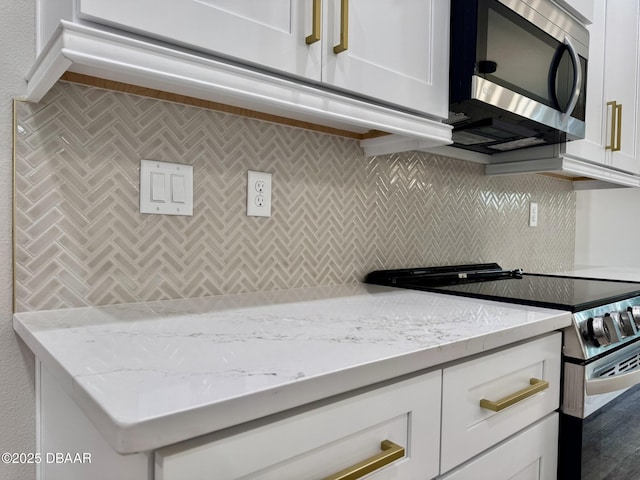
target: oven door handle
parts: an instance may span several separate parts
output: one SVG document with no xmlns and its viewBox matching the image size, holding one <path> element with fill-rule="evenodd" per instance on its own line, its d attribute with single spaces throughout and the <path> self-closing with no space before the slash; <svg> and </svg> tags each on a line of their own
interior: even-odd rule
<svg viewBox="0 0 640 480">
<path fill-rule="evenodd" d="M 640 383 L 640 368 L 638 368 L 626 373 L 604 378 L 590 379 L 586 381 L 586 394 L 589 395 L 603 394 L 625 389 Z"/>
</svg>

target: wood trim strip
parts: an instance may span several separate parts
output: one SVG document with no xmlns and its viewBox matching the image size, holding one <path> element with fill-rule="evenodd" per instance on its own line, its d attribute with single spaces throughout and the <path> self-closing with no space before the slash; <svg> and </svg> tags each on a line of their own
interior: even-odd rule
<svg viewBox="0 0 640 480">
<path fill-rule="evenodd" d="M 570 179 L 573 181 L 591 181 L 595 180 L 593 178 L 585 177 L 575 177 Z"/>
<path fill-rule="evenodd" d="M 544 172 L 542 173 L 538 173 L 541 175 L 562 180 L 571 181 L 578 181 L 593 180 L 593 179 L 586 177 L 574 177 L 548 172 Z"/>
<path fill-rule="evenodd" d="M 17 118 L 18 100 L 13 97 L 12 110 L 12 192 L 11 235 L 12 256 L 11 260 L 12 264 L 12 313 L 17 313 L 17 281 L 16 277 L 17 259 L 17 242 L 16 223 L 17 209 L 16 182 L 17 160 L 17 153 L 16 149 L 17 145 Z"/>
<path fill-rule="evenodd" d="M 188 105 L 275 123 L 288 126 L 359 140 L 387 135 L 385 132 L 373 131 L 363 134 L 283 117 L 264 113 L 252 110 L 215 102 L 153 89 L 76 73 L 66 71 L 60 80 L 74 83 L 120 92 Z"/>
</svg>

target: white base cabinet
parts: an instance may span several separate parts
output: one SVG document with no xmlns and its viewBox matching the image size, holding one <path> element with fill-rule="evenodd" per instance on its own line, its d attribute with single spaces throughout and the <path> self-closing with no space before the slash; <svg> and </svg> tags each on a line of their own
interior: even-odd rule
<svg viewBox="0 0 640 480">
<path fill-rule="evenodd" d="M 409 480 L 434 478 L 439 474 L 441 391 L 441 369 L 330 402 L 319 402 L 309 409 L 299 409 L 276 420 L 270 418 L 184 442 L 155 451 L 121 456 L 113 451 L 100 434 L 44 367 L 39 364 L 38 398 L 40 406 L 39 452 L 89 453 L 91 462 L 79 464 L 42 463 L 39 468 L 38 480 L 208 480 L 212 478 L 219 480 L 277 480 L 326 479 L 340 472 L 352 470 L 358 463 L 386 454 L 396 454 L 374 466 L 367 478 L 378 480 Z"/>
<path fill-rule="evenodd" d="M 36 362 L 36 448 L 41 454 L 42 461 L 36 465 L 36 480 L 150 480 L 149 474 L 152 455 L 148 453 L 121 455 L 114 451 L 84 413 L 67 394 L 62 387 L 40 361 Z M 78 454 L 83 461 L 68 463 L 55 461 L 55 453 L 70 454 L 74 457 Z M 84 461 L 86 453 L 89 461 Z"/>
<path fill-rule="evenodd" d="M 377 480 L 427 480 L 435 478 L 450 480 L 553 480 L 557 466 L 558 416 L 555 412 L 559 405 L 561 333 L 552 333 L 539 338 L 439 369 L 343 395 L 156 450 L 122 456 L 112 450 L 96 429 L 43 365 L 38 363 L 37 399 L 39 403 L 38 446 L 43 455 L 49 452 L 90 453 L 92 462 L 83 464 L 40 464 L 38 480 L 203 480 L 213 478 L 217 480 L 333 480 L 367 460 L 375 462 L 365 477 Z M 531 378 L 544 382 L 543 388 L 530 392 L 502 410 L 502 398 L 530 383 Z M 487 410 L 486 400 L 491 408 L 497 407 L 500 411 Z"/>
<path fill-rule="evenodd" d="M 441 470 L 445 472 L 503 440 L 557 409 L 559 405 L 560 391 L 560 358 L 561 344 L 560 335 L 544 338 L 444 369 L 443 374 L 443 396 L 441 460 Z M 521 400 L 503 409 L 499 400 L 523 391 Z M 480 405 L 483 399 L 496 402 L 499 412 Z"/>
</svg>

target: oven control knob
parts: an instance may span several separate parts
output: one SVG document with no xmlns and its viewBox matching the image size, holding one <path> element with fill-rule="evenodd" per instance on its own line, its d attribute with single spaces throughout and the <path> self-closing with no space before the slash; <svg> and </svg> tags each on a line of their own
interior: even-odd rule
<svg viewBox="0 0 640 480">
<path fill-rule="evenodd" d="M 611 335 L 608 327 L 605 322 L 604 317 L 596 317 L 592 318 L 589 318 L 587 322 L 587 326 L 590 339 L 597 346 L 606 346 L 611 344 Z"/>
<path fill-rule="evenodd" d="M 634 307 L 629 307 L 627 308 L 627 312 L 629 312 L 633 318 L 635 324 L 638 329 L 640 329 L 640 306 L 632 306 Z"/>
<path fill-rule="evenodd" d="M 611 315 L 617 321 L 620 328 L 624 336 L 633 336 L 635 333 L 633 325 L 633 317 L 631 313 L 627 311 L 622 311 L 615 314 L 615 317 L 613 312 Z"/>
</svg>

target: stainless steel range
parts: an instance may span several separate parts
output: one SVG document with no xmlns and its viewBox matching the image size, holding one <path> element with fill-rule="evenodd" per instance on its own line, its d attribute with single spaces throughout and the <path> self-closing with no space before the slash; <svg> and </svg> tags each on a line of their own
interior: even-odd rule
<svg viewBox="0 0 640 480">
<path fill-rule="evenodd" d="M 563 337 L 563 393 L 561 410 L 558 478 L 562 480 L 640 480 L 640 342 L 640 283 L 526 273 L 521 270 L 503 270 L 497 263 L 376 271 L 367 276 L 365 282 L 469 297 L 572 311 L 573 324 L 565 329 Z"/>
</svg>

